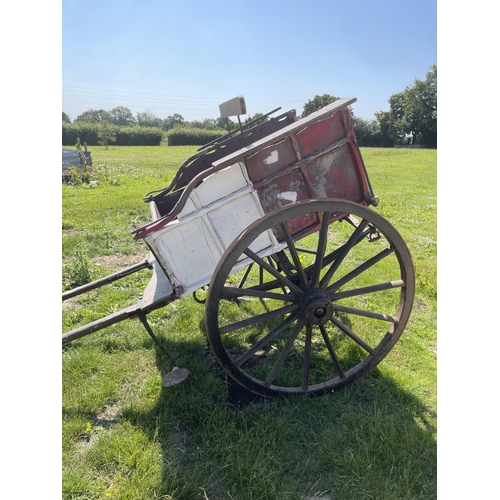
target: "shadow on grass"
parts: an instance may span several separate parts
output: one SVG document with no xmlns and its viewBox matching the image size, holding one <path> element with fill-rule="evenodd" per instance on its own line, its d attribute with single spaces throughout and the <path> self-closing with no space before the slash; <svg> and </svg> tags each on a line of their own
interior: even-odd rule
<svg viewBox="0 0 500 500">
<path fill-rule="evenodd" d="M 322 397 L 294 396 L 275 400 L 265 399 L 250 393 L 230 379 L 218 364 L 208 345 L 182 340 L 169 340 L 162 336 L 162 341 L 179 366 L 190 370 L 190 378 L 178 385 L 162 389 L 155 406 L 146 410 L 129 408 L 123 411 L 123 417 L 133 425 L 141 427 L 151 440 L 159 441 L 163 458 L 163 483 L 158 495 L 177 499 L 247 499 L 260 498 L 335 499 L 379 498 L 399 500 L 422 498 L 436 498 L 436 421 L 435 408 L 401 387 L 377 367 L 361 380 L 342 390 Z M 172 369 L 172 363 L 156 348 L 156 362 L 162 378 Z"/>
</svg>

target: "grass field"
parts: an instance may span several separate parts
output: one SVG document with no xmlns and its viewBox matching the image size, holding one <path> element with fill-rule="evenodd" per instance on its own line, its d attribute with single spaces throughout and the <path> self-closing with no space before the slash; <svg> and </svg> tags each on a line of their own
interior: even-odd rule
<svg viewBox="0 0 500 500">
<path fill-rule="evenodd" d="M 398 229 L 411 251 L 416 273 L 416 294 L 412 316 L 399 342 L 377 368 L 348 388 L 320 398 L 295 397 L 237 405 L 232 397 L 232 387 L 207 346 L 203 307 L 189 296 L 147 316 L 154 330 L 181 366 L 190 369 L 190 376 L 181 386 L 162 388 L 161 378 L 172 369 L 169 360 L 158 351 L 138 320 L 126 321 L 68 344 L 62 350 L 62 423 L 62 494 L 64 499 L 199 499 L 398 500 L 437 498 L 436 391 L 437 242 L 436 150 L 362 148 L 363 157 L 380 205 L 375 209 Z M 197 150 L 193 147 L 92 147 L 96 183 L 62 187 L 62 223 L 63 291 L 140 261 L 149 251 L 142 241 L 133 241 L 130 231 L 150 220 L 148 207 L 141 199 L 145 193 L 167 186 L 184 159 Z M 63 304 L 63 331 L 67 331 L 135 303 L 150 279 L 146 270 Z"/>
</svg>

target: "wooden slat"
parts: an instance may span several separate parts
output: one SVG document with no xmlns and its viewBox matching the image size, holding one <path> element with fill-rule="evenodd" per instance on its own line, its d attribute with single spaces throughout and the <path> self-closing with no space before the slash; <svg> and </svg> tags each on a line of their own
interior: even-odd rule
<svg viewBox="0 0 500 500">
<path fill-rule="evenodd" d="M 143 310 L 154 309 L 156 305 L 163 302 L 174 294 L 173 287 L 162 269 L 152 254 L 149 255 L 148 260 L 153 268 L 153 275 L 143 294 L 141 308 Z"/>
</svg>

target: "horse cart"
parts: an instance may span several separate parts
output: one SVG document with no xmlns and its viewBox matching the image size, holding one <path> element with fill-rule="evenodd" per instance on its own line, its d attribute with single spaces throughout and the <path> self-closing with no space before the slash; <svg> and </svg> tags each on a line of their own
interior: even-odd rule
<svg viewBox="0 0 500 500">
<path fill-rule="evenodd" d="M 134 239 L 144 239 L 151 253 L 141 262 L 99 280 L 63 293 L 63 301 L 146 268 L 152 270 L 151 280 L 136 304 L 62 335 L 63 344 L 126 319 L 138 318 L 161 350 L 170 358 L 175 368 L 163 378 L 164 387 L 179 383 L 188 376 L 188 369 L 179 368 L 147 322 L 147 314 L 191 294 L 205 307 L 205 327 L 211 349 L 223 369 L 248 391 L 267 397 L 291 394 L 324 394 L 345 387 L 371 371 L 390 351 L 403 332 L 411 313 L 415 286 L 414 269 L 408 247 L 393 225 L 368 206 L 377 206 L 378 199 L 373 192 L 354 133 L 349 106 L 356 98 L 341 99 L 299 120 L 294 110 L 271 117 L 275 110 L 262 117 L 260 122 L 241 125 L 240 115 L 247 113 L 241 96 L 220 105 L 221 117 L 238 116 L 239 128 L 204 146 L 182 164 L 168 188 L 145 194 L 144 201 L 149 203 L 152 221 L 134 231 Z"/>
</svg>

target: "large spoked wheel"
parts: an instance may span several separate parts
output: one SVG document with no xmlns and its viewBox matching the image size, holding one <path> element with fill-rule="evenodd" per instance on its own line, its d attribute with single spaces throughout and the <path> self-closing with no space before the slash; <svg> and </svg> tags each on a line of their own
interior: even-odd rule
<svg viewBox="0 0 500 500">
<path fill-rule="evenodd" d="M 301 202 L 289 205 L 258 220 L 250 226 L 230 245 L 216 268 L 208 290 L 205 317 L 208 338 L 215 356 L 231 377 L 247 389 L 262 396 L 277 396 L 283 394 L 323 394 L 346 386 L 368 373 L 388 354 L 404 330 L 412 308 L 414 293 L 414 270 L 410 254 L 403 239 L 390 223 L 373 211 L 361 205 L 341 200 L 326 199 Z M 255 253 L 251 250 L 270 230 L 284 248 L 268 256 L 265 250 Z M 316 232 L 305 236 L 296 230 L 305 220 Z M 240 262 L 246 262 L 246 267 L 234 272 Z"/>
</svg>

